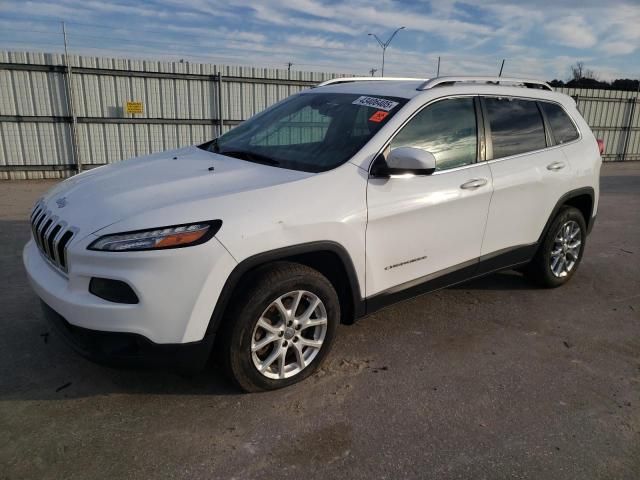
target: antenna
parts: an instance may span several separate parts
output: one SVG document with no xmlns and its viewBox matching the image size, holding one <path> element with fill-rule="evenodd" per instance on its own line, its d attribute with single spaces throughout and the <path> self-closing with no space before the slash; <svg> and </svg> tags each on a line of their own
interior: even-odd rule
<svg viewBox="0 0 640 480">
<path fill-rule="evenodd" d="M 442 57 L 438 56 L 437 67 L 436 77 L 439 77 L 440 67 L 441 58 Z"/>
<path fill-rule="evenodd" d="M 499 73 L 498 77 L 501 77 L 502 75 L 505 62 L 505 59 L 503 59 L 502 62 Z"/>
</svg>

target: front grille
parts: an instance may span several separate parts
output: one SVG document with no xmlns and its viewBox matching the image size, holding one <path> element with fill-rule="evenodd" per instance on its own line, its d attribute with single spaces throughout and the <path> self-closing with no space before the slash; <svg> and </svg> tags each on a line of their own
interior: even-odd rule
<svg viewBox="0 0 640 480">
<path fill-rule="evenodd" d="M 50 211 L 52 210 L 47 210 L 44 204 L 38 203 L 34 209 L 30 218 L 31 228 L 34 241 L 45 258 L 56 267 L 64 272 L 68 272 L 67 251 L 67 246 L 75 234 L 75 229 L 68 226 L 68 224 Z"/>
</svg>

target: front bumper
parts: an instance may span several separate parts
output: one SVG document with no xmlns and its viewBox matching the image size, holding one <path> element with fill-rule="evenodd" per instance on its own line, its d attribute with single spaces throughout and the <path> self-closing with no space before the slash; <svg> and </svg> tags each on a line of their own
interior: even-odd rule
<svg viewBox="0 0 640 480">
<path fill-rule="evenodd" d="M 93 239 L 88 238 L 68 248 L 69 263 L 68 276 L 63 275 L 47 262 L 33 241 L 29 241 L 23 252 L 24 265 L 32 287 L 38 296 L 71 326 L 95 331 L 134 334 L 156 344 L 186 344 L 203 340 L 219 295 L 228 276 L 237 263 L 215 238 L 204 244 L 192 247 L 162 251 L 134 252 L 95 252 L 86 250 L 86 244 Z M 89 284 L 92 277 L 96 277 L 124 281 L 133 289 L 139 299 L 137 305 L 111 302 L 98 297 L 89 292 Z"/>
<path fill-rule="evenodd" d="M 206 365 L 213 343 L 213 336 L 207 336 L 201 341 L 182 344 L 157 344 L 140 335 L 128 333 L 97 331 L 71 325 L 67 320 L 45 303 L 41 302 L 43 312 L 46 318 L 66 344 L 82 356 L 94 362 L 111 366 L 128 367 L 168 367 L 180 371 L 199 371 Z"/>
</svg>

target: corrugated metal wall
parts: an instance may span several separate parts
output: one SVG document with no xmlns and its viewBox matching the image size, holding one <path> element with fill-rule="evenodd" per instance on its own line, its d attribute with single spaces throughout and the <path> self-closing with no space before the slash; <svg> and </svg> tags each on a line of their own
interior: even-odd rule
<svg viewBox="0 0 640 480">
<path fill-rule="evenodd" d="M 224 132 L 270 105 L 316 83 L 340 75 L 325 73 L 221 65 L 69 56 L 72 72 L 71 81 L 77 125 L 76 130 L 79 160 L 88 167 L 115 162 L 131 157 L 202 142 L 214 138 L 220 129 Z M 0 52 L 0 178 L 47 178 L 65 176 L 72 172 L 73 159 L 71 113 L 69 109 L 63 55 L 57 54 Z M 126 101 L 142 101 L 145 113 L 135 115 L 124 113 Z M 219 93 L 222 99 L 222 126 L 220 121 Z"/>
<path fill-rule="evenodd" d="M 605 140 L 605 153 L 603 157 L 605 161 L 640 160 L 640 104 L 638 92 L 594 89 L 560 88 L 556 90 L 571 96 L 576 100 L 579 110 L 591 128 L 596 137 Z"/>
<path fill-rule="evenodd" d="M 71 82 L 76 118 L 77 155 L 82 164 L 88 166 L 115 162 L 131 157 L 201 142 L 215 137 L 220 129 L 224 132 L 270 105 L 313 84 L 339 75 L 326 73 L 205 64 L 69 56 L 72 71 Z M 67 76 L 63 56 L 58 54 L 0 52 L 0 178 L 39 178 L 65 176 L 73 172 L 74 158 L 71 116 L 67 94 Z M 606 160 L 622 160 L 626 148 L 626 160 L 640 160 L 640 113 L 635 111 L 638 102 L 636 92 L 571 89 L 559 89 L 577 99 L 578 105 L 597 137 L 606 140 Z M 127 101 L 141 101 L 144 105 L 144 114 L 126 114 L 124 106 Z"/>
</svg>

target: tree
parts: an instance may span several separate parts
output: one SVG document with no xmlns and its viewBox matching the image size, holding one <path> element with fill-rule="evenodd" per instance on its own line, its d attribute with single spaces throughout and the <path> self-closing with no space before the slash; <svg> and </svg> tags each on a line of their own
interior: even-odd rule
<svg viewBox="0 0 640 480">
<path fill-rule="evenodd" d="M 570 67 L 571 75 L 570 80 L 578 81 L 584 79 L 596 79 L 593 70 L 587 69 L 582 61 L 580 61 Z"/>
<path fill-rule="evenodd" d="M 617 79 L 612 82 L 612 88 L 622 90 L 638 90 L 640 81 L 639 80 L 625 79 Z"/>
</svg>

